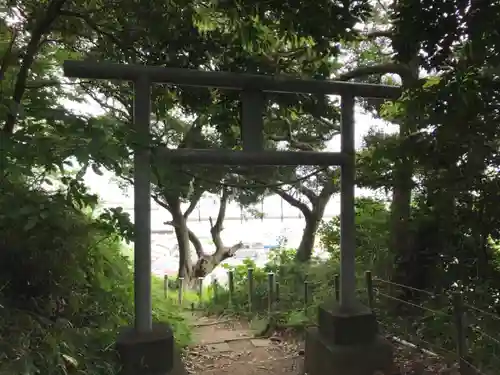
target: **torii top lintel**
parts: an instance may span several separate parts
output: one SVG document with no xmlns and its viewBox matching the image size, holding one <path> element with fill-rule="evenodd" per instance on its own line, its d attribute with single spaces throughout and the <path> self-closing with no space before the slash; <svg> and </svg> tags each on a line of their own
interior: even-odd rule
<svg viewBox="0 0 500 375">
<path fill-rule="evenodd" d="M 264 92 L 287 93 L 301 93 L 325 95 L 348 95 L 358 97 L 372 98 L 395 99 L 399 98 L 401 94 L 401 88 L 393 86 L 358 83 L 330 80 L 320 80 L 299 78 L 283 75 L 264 75 L 208 71 L 152 66 L 109 63 L 105 62 L 65 61 L 63 67 L 65 76 L 74 78 L 97 79 L 108 79 L 134 81 L 145 78 L 152 83 L 168 83 L 177 85 L 220 88 L 231 90 L 251 90 Z"/>
</svg>

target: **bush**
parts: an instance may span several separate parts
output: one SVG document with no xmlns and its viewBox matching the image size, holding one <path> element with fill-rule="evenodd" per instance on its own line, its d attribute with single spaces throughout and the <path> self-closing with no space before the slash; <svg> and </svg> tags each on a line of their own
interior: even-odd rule
<svg viewBox="0 0 500 375">
<path fill-rule="evenodd" d="M 370 270 L 382 277 L 388 277 L 392 271 L 394 260 L 393 254 L 389 254 L 390 212 L 383 201 L 370 198 L 357 198 L 355 202 L 356 214 L 355 220 L 356 226 L 356 253 L 357 263 L 362 271 Z M 322 224 L 319 231 L 321 242 L 332 256 L 339 259 L 340 251 L 340 217 L 335 217 L 329 221 Z"/>
<path fill-rule="evenodd" d="M 279 324 L 296 327 L 305 324 L 314 322 L 316 317 L 315 311 L 319 304 L 334 297 L 334 283 L 335 275 L 338 271 L 338 263 L 334 258 L 327 261 L 314 259 L 307 263 L 299 263 L 295 261 L 295 249 L 276 249 L 271 252 L 268 263 L 262 268 L 257 267 L 253 261 L 245 260 L 243 264 L 233 268 L 234 278 L 234 291 L 231 304 L 228 288 L 218 288 L 218 293 L 207 301 L 207 310 L 213 313 L 227 313 L 253 317 L 267 314 L 269 302 L 268 298 L 269 292 L 269 285 L 268 274 L 273 272 L 276 281 L 279 285 L 279 305 L 274 313 L 274 317 Z M 251 313 L 249 306 L 249 299 L 248 268 L 253 268 L 253 292 Z"/>
<path fill-rule="evenodd" d="M 116 372 L 113 344 L 119 327 L 132 323 L 133 309 L 133 280 L 129 261 L 122 253 L 121 241 L 117 234 L 105 229 L 101 224 L 70 204 L 65 196 L 59 193 L 51 195 L 21 183 L 2 186 L 3 190 L 0 196 L 0 374 L 65 374 L 69 373 L 92 374 L 112 374 Z M 182 345 L 189 339 L 189 332 L 178 310 L 159 297 L 156 291 L 153 295 L 155 319 L 171 321 Z"/>
</svg>

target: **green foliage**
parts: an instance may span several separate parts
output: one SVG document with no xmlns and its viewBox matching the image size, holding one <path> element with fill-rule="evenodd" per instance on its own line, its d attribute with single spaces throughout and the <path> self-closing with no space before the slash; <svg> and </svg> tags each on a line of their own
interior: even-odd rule
<svg viewBox="0 0 500 375">
<path fill-rule="evenodd" d="M 259 268 L 250 260 L 245 260 L 243 264 L 232 269 L 234 276 L 234 293 L 231 300 L 228 288 L 219 288 L 217 295 L 213 295 L 212 299 L 206 302 L 208 311 L 215 313 L 234 313 L 250 317 L 265 315 L 268 310 L 269 302 L 269 280 L 268 276 L 270 272 L 275 275 L 275 279 L 279 284 L 279 305 L 284 308 L 274 314 L 276 319 L 284 325 L 297 326 L 305 322 L 310 322 L 314 320 L 314 309 L 319 302 L 331 297 L 333 290 L 334 276 L 338 270 L 338 263 L 334 260 L 323 263 L 319 260 L 314 259 L 307 263 L 300 263 L 295 261 L 295 249 L 275 249 L 272 253 L 268 262 L 263 268 Z M 253 291 L 251 311 L 248 297 L 249 293 L 248 274 L 248 268 L 253 268 Z M 310 298 L 307 307 L 304 301 L 306 295 L 305 284 L 307 284 L 307 294 Z"/>
<path fill-rule="evenodd" d="M 116 370 L 116 360 L 113 345 L 118 328 L 132 323 L 133 307 L 133 281 L 129 260 L 121 254 L 122 249 L 120 237 L 116 232 L 104 231 L 102 223 L 67 203 L 65 196 L 59 193 L 50 194 L 22 183 L 4 180 L 0 202 L 0 350 L 0 373 L 20 373 L 31 374 L 40 373 L 63 374 L 74 371 L 84 374 L 114 374 Z M 170 322 L 173 326 L 179 343 L 184 346 L 189 340 L 189 331 L 177 308 L 164 300 L 157 283 L 153 283 L 154 319 Z"/>
<path fill-rule="evenodd" d="M 369 198 L 357 198 L 355 203 L 356 213 L 355 221 L 356 227 L 356 255 L 358 263 L 362 270 L 373 270 L 380 276 L 388 276 L 392 267 L 393 258 L 389 252 L 389 233 L 390 227 L 389 223 L 390 213 L 385 202 Z M 319 232 L 323 246 L 337 259 L 339 259 L 340 243 L 340 217 L 335 217 L 328 222 L 323 223 Z"/>
<path fill-rule="evenodd" d="M 173 299 L 169 298 L 165 298 L 163 281 L 160 277 L 152 276 L 152 294 L 153 316 L 153 320 L 161 322 L 168 322 L 174 331 L 176 343 L 182 348 L 183 348 L 191 342 L 191 332 L 184 318 L 181 313 L 182 306 L 177 305 Z M 195 295 L 187 293 L 185 300 L 187 304 L 188 304 L 195 299 Z"/>
</svg>

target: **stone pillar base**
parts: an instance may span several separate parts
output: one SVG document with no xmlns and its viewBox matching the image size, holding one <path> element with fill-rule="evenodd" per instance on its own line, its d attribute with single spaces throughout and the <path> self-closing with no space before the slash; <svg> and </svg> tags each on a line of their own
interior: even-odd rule
<svg viewBox="0 0 500 375">
<path fill-rule="evenodd" d="M 391 343 L 378 334 L 378 328 L 376 318 L 372 311 L 364 306 L 360 305 L 353 309 L 345 311 L 335 303 L 329 306 L 325 305 L 319 308 L 318 315 L 318 327 L 308 329 L 306 336 L 305 359 L 305 372 L 309 375 L 373 375 L 378 371 L 385 375 L 393 375 L 394 364 L 393 359 L 393 348 Z"/>
<path fill-rule="evenodd" d="M 369 344 L 355 345 L 329 345 L 320 335 L 317 328 L 309 328 L 306 334 L 305 361 L 304 369 L 306 374 L 311 375 L 373 375 L 378 371 L 385 375 L 393 375 L 393 349 L 391 343 L 381 336 L 377 336 L 373 342 Z"/>
<path fill-rule="evenodd" d="M 169 325 L 163 324 L 154 324 L 152 332 L 140 333 L 133 328 L 127 327 L 120 332 L 117 339 L 116 348 L 121 366 L 120 375 L 164 375 L 171 374 L 174 367 L 175 358 L 174 357 L 174 342 L 173 333 Z"/>
</svg>

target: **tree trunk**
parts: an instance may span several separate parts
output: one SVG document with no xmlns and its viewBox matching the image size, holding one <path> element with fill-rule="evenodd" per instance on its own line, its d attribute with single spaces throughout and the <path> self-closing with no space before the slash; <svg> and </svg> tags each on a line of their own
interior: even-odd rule
<svg viewBox="0 0 500 375">
<path fill-rule="evenodd" d="M 312 200 L 313 208 L 307 215 L 303 212 L 306 223 L 301 240 L 296 255 L 296 260 L 299 262 L 306 262 L 311 259 L 314 248 L 316 236 L 319 226 L 323 217 L 326 206 L 333 192 L 332 188 L 327 185 L 315 200 Z"/>
<path fill-rule="evenodd" d="M 179 258 L 178 277 L 183 277 L 187 283 L 192 277 L 192 268 L 193 268 L 191 256 L 190 237 L 190 231 L 187 226 L 187 222 L 180 210 L 180 205 L 178 210 L 172 209 L 172 215 L 174 227 L 179 249 Z"/>
<path fill-rule="evenodd" d="M 318 229 L 319 223 L 321 219 L 318 220 L 317 216 L 312 213 L 310 215 L 304 216 L 305 221 L 305 225 L 300 243 L 297 249 L 296 258 L 297 262 L 306 262 L 311 259 L 314 248 L 316 233 Z"/>
<path fill-rule="evenodd" d="M 316 233 L 323 217 L 326 206 L 330 198 L 335 192 L 337 189 L 337 185 L 332 177 L 330 182 L 325 185 L 319 194 L 316 195 L 313 191 L 304 186 L 298 188 L 301 193 L 309 199 L 312 209 L 306 204 L 298 199 L 294 198 L 291 194 L 280 189 L 273 189 L 273 191 L 289 204 L 300 210 L 304 217 L 306 223 L 299 246 L 296 253 L 296 261 L 301 262 L 306 262 L 311 259 L 314 248 Z"/>
<path fill-rule="evenodd" d="M 414 251 L 418 251 L 413 244 L 413 235 L 410 230 L 411 204 L 411 199 L 413 186 L 414 158 L 410 155 L 405 155 L 405 146 L 401 145 L 401 160 L 395 164 L 393 186 L 393 193 L 391 205 L 390 230 L 390 239 L 389 244 L 391 253 L 396 255 L 396 261 L 394 273 L 395 279 L 400 283 L 405 284 L 405 277 L 414 270 L 408 270 L 407 267 L 413 267 L 411 259 L 415 258 Z M 416 113 L 407 113 L 404 120 L 400 125 L 400 130 L 399 134 L 401 139 L 407 139 L 416 129 Z M 408 63 L 409 73 L 401 76 L 404 88 L 411 88 L 418 80 L 418 71 L 419 67 L 416 61 Z"/>
<path fill-rule="evenodd" d="M 234 256 L 235 252 L 244 246 L 240 243 L 236 244 L 231 247 L 225 247 L 219 250 L 219 248 L 213 255 L 206 255 L 201 258 L 193 265 L 192 270 L 192 275 L 196 278 L 200 277 L 204 277 L 211 273 L 217 266 L 225 260 L 233 256 Z"/>
<path fill-rule="evenodd" d="M 241 242 L 231 247 L 224 246 L 221 235 L 223 229 L 222 225 L 224 220 L 229 196 L 227 192 L 223 192 L 220 202 L 219 210 L 215 224 L 210 217 L 211 229 L 211 234 L 216 250 L 212 255 L 208 255 L 204 252 L 202 243 L 194 232 L 189 229 L 187 223 L 187 219 L 192 210 L 192 205 L 183 213 L 181 209 L 180 199 L 177 197 L 164 197 L 169 205 L 162 204 L 172 214 L 172 221 L 165 223 L 174 227 L 179 249 L 179 258 L 178 277 L 183 277 L 185 287 L 194 287 L 198 278 L 207 276 L 222 262 L 228 258 L 233 256 L 236 251 L 243 247 Z M 191 244 L 192 244 L 199 259 L 193 264 L 191 250 Z"/>
</svg>

